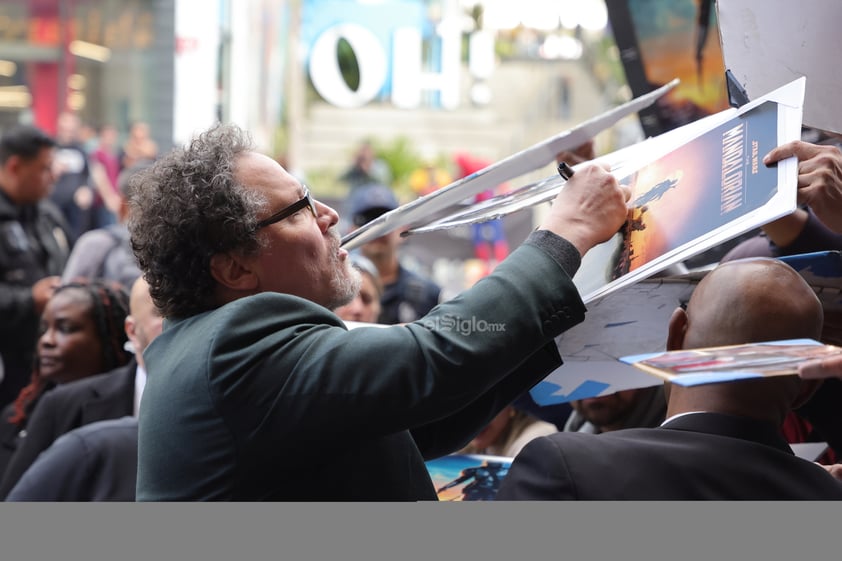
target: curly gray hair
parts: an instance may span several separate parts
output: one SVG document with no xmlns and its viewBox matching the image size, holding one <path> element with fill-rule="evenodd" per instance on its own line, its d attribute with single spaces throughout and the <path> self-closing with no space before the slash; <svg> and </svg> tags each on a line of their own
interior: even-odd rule
<svg viewBox="0 0 842 561">
<path fill-rule="evenodd" d="M 241 185 L 234 176 L 234 167 L 238 156 L 254 149 L 249 134 L 233 124 L 218 124 L 192 140 L 187 147 L 175 149 L 131 178 L 130 216 L 128 226 L 133 250 L 155 303 L 164 317 L 188 317 L 214 308 L 213 293 L 215 282 L 210 273 L 210 261 L 213 254 L 230 251 L 253 255 L 262 246 L 255 230 L 257 212 L 267 203 L 264 198 Z"/>
</svg>

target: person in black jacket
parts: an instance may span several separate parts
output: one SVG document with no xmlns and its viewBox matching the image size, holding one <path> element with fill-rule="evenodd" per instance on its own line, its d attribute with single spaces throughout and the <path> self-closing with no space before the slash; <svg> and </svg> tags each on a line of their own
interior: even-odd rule
<svg viewBox="0 0 842 561">
<path fill-rule="evenodd" d="M 515 459 L 498 493 L 499 500 L 842 500 L 842 484 L 819 465 L 795 456 L 779 430 L 787 414 L 814 393 L 819 383 L 790 375 L 689 386 L 667 384 L 667 420 L 658 428 L 627 429 L 600 434 L 560 433 L 532 440 Z M 685 311 L 678 307 L 670 320 L 667 350 L 690 349 L 799 338 L 820 338 L 823 322 L 822 306 L 811 287 L 789 266 L 775 259 L 762 258 L 725 263 L 707 275 L 697 287 Z"/>
<path fill-rule="evenodd" d="M 124 365 L 104 373 L 61 385 L 43 396 L 27 425 L 27 436 L 20 440 L 18 448 L 10 460 L 0 482 L 0 497 L 4 497 L 39 456 L 61 436 L 81 426 L 104 420 L 136 415 L 138 406 L 146 378 L 146 373 L 142 353 L 150 342 L 162 331 L 162 318 L 157 312 L 149 294 L 148 284 L 140 277 L 133 285 L 129 303 L 129 314 L 125 319 L 125 333 L 131 343 L 135 358 Z M 74 469 L 71 464 L 66 469 Z"/>
<path fill-rule="evenodd" d="M 48 302 L 40 322 L 36 361 L 28 385 L 21 390 L 15 400 L 0 411 L 0 470 L 5 470 L 11 457 L 25 436 L 30 417 L 43 397 L 58 386 L 92 376 L 128 363 L 131 355 L 125 348 L 127 338 L 123 325 L 128 312 L 128 295 L 121 285 L 93 281 L 69 283 L 59 287 Z"/>
<path fill-rule="evenodd" d="M 217 125 L 194 138 L 185 148 L 171 151 L 138 177 L 129 224 L 132 246 L 157 307 L 165 318 L 164 330 L 143 353 L 149 373 L 139 413 L 137 493 L 138 501 L 248 500 L 437 500 L 424 460 L 457 450 L 514 399 L 561 364 L 554 337 L 583 319 L 585 308 L 571 279 L 583 253 L 614 235 L 627 216 L 630 193 L 602 165 L 584 166 L 568 183 L 537 230 L 489 275 L 452 301 L 440 305 L 422 320 L 401 326 L 348 328 L 331 310 L 351 300 L 360 287 L 338 233 L 339 214 L 311 197 L 310 191 L 272 159 L 255 151 L 246 133 L 234 125 Z M 470 332 L 465 322 L 482 327 Z"/>
<path fill-rule="evenodd" d="M 18 126 L 7 131 L 0 140 L 0 357 L 4 365 L 4 375 L 0 388 L 0 409 L 14 400 L 20 391 L 29 382 L 40 315 L 57 285 L 69 253 L 69 237 L 67 225 L 58 209 L 47 199 L 54 180 L 52 169 L 55 141 L 41 130 L 30 126 Z"/>
</svg>

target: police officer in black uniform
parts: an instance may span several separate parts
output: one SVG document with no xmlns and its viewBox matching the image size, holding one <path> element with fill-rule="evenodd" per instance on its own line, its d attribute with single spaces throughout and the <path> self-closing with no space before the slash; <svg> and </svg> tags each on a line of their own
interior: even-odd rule
<svg viewBox="0 0 842 561">
<path fill-rule="evenodd" d="M 57 285 L 69 253 L 68 232 L 66 222 L 56 207 L 47 199 L 54 182 L 52 167 L 56 141 L 39 129 L 31 126 L 17 126 L 6 131 L 0 139 L 0 356 L 4 365 L 4 375 L 0 387 L 0 409 L 15 399 L 21 389 L 28 383 L 33 367 L 33 355 L 41 313 Z"/>
</svg>

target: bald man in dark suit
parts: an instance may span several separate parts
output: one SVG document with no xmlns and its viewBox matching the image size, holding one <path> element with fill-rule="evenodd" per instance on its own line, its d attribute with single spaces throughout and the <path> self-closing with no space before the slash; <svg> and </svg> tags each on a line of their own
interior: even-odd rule
<svg viewBox="0 0 842 561">
<path fill-rule="evenodd" d="M 496 500 L 842 500 L 842 484 L 818 465 L 795 456 L 779 431 L 786 414 L 809 398 L 819 385 L 793 375 L 686 387 L 667 384 L 668 403 L 667 418 L 660 428 L 622 430 L 601 434 L 559 433 L 531 441 L 516 458 Z M 670 320 L 667 350 L 687 349 L 796 338 L 820 338 L 823 321 L 822 307 L 810 286 L 789 266 L 777 260 L 764 258 L 728 262 L 708 274 L 696 288 L 686 310 L 677 309 Z"/>
</svg>

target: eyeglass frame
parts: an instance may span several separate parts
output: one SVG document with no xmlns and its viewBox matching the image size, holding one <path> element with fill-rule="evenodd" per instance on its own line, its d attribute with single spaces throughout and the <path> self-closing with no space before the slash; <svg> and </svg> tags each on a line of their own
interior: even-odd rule
<svg viewBox="0 0 842 561">
<path fill-rule="evenodd" d="M 304 197 L 262 220 L 257 222 L 254 229 L 258 230 L 270 225 L 281 221 L 301 210 L 305 208 L 309 208 L 315 218 L 318 218 L 318 210 L 316 206 L 315 199 L 311 196 L 309 188 L 303 185 L 304 193 Z"/>
</svg>

